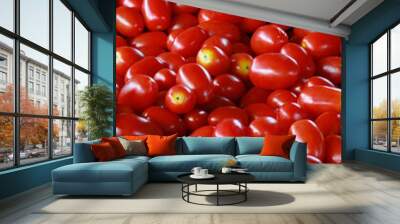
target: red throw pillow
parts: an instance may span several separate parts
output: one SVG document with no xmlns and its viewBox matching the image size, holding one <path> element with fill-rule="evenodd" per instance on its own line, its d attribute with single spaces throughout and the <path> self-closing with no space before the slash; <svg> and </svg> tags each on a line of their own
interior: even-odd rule
<svg viewBox="0 0 400 224">
<path fill-rule="evenodd" d="M 91 149 L 97 161 L 103 162 L 104 161 L 109 161 L 117 158 L 117 157 L 113 148 L 111 144 L 107 142 L 103 142 L 98 144 L 93 144 L 91 145 Z"/>
<path fill-rule="evenodd" d="M 138 140 L 145 141 L 146 141 L 147 137 L 147 135 L 144 135 L 140 136 L 120 136 L 123 137 L 125 139 L 132 141 Z"/>
<path fill-rule="evenodd" d="M 146 142 L 147 142 L 148 152 L 148 156 L 155 157 L 153 156 L 170 155 L 175 155 L 176 153 L 176 142 L 177 134 L 173 134 L 175 135 L 166 136 L 152 135 L 148 135 Z"/>
<path fill-rule="evenodd" d="M 283 157 L 289 159 L 289 157 L 290 149 L 295 139 L 295 135 L 272 135 L 266 134 L 264 138 L 264 142 L 263 147 L 260 153 L 260 155 L 265 156 L 278 156 Z"/>
<path fill-rule="evenodd" d="M 102 142 L 106 142 L 110 143 L 110 144 L 114 150 L 115 151 L 115 155 L 119 158 L 127 156 L 126 155 L 126 151 L 123 147 L 118 138 L 119 137 L 105 137 L 101 139 Z"/>
</svg>

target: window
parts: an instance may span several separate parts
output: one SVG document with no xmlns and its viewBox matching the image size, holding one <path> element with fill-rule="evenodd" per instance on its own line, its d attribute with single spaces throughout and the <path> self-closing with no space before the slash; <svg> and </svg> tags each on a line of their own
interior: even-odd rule
<svg viewBox="0 0 400 224">
<path fill-rule="evenodd" d="M 73 106 L 79 104 L 79 98 L 78 94 L 82 89 L 90 84 L 90 32 L 85 25 L 66 2 L 61 0 L 0 0 L 0 123 L 0 170 L 8 169 L 70 155 L 73 151 L 73 145 L 79 135 L 79 140 L 86 138 L 86 125 L 79 125 L 79 108 Z M 14 20 L 20 22 L 14 24 Z M 14 95 L 20 97 L 14 99 Z M 13 92 L 18 91 L 19 95 Z"/>
<path fill-rule="evenodd" d="M 371 124 L 371 149 L 395 153 L 400 153 L 400 93 L 399 89 L 400 83 L 400 24 L 390 29 L 382 35 L 370 45 L 371 59 Z"/>
</svg>

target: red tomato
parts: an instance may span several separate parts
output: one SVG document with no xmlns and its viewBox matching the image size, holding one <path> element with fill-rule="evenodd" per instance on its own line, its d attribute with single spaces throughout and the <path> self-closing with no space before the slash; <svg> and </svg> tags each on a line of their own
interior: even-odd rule
<svg viewBox="0 0 400 224">
<path fill-rule="evenodd" d="M 307 143 L 307 154 L 315 157 L 322 161 L 324 158 L 324 139 L 323 135 L 316 124 L 312 121 L 311 120 L 303 119 L 304 120 L 299 120 L 294 122 L 291 126 L 289 132 L 290 134 L 295 135 L 296 135 L 296 141 L 301 142 L 303 142 Z"/>
<path fill-rule="evenodd" d="M 157 84 L 153 79 L 145 75 L 135 74 L 129 81 L 125 83 L 120 92 L 118 99 L 118 103 L 126 105 L 130 105 L 130 107 L 136 111 L 141 111 L 150 106 L 157 100 L 158 94 L 158 88 Z"/>
<path fill-rule="evenodd" d="M 273 25 L 282 29 L 286 31 L 287 30 L 291 28 L 291 27 L 284 25 L 275 23 L 271 23 L 271 25 Z"/>
<path fill-rule="evenodd" d="M 185 127 L 183 121 L 175 114 L 166 109 L 159 107 L 153 106 L 148 108 L 143 112 L 143 116 L 147 118 L 151 121 L 158 125 L 162 130 L 164 135 L 171 135 L 177 133 L 178 133 L 179 136 L 183 136 L 185 133 Z"/>
<path fill-rule="evenodd" d="M 215 136 L 214 131 L 215 133 L 215 127 L 213 126 L 204 126 L 202 127 L 201 127 L 192 132 L 190 136 L 195 137 L 213 137 Z"/>
<path fill-rule="evenodd" d="M 294 39 L 296 43 L 300 43 L 303 38 L 307 35 L 312 32 L 312 31 L 300 28 L 293 28 L 292 32 L 292 36 Z"/>
<path fill-rule="evenodd" d="M 168 36 L 167 39 L 167 40 L 166 44 L 168 49 L 171 50 L 171 48 L 175 39 L 178 35 L 184 31 L 184 29 L 178 29 L 171 31 Z"/>
<path fill-rule="evenodd" d="M 140 10 L 142 5 L 143 0 L 117 0 L 117 6 L 123 6 L 131 8 L 136 8 L 134 9 Z"/>
<path fill-rule="evenodd" d="M 324 135 L 325 136 L 336 134 L 340 135 L 341 131 L 341 120 L 340 115 L 339 113 L 331 112 L 325 112 L 324 114 L 323 112 L 320 116 L 319 115 L 315 121 L 317 125 L 321 131 Z"/>
<path fill-rule="evenodd" d="M 211 101 L 214 96 L 214 89 L 212 83 L 211 77 L 205 68 L 200 65 L 194 63 L 190 63 L 182 66 L 180 68 L 177 75 L 177 80 L 176 78 L 177 83 L 182 84 L 195 92 L 197 97 L 197 103 L 202 105 L 207 103 Z"/>
<path fill-rule="evenodd" d="M 298 101 L 297 100 L 297 96 L 294 93 L 284 89 L 274 90 L 268 97 L 266 101 L 268 105 L 274 108 L 280 107 L 287 103 L 294 102 Z"/>
<path fill-rule="evenodd" d="M 190 111 L 195 107 L 196 103 L 196 96 L 191 89 L 188 88 L 182 85 L 176 85 L 171 88 L 168 91 L 165 97 L 165 104 L 168 109 L 175 113 L 177 113 L 181 114 L 186 113 Z"/>
<path fill-rule="evenodd" d="M 318 70 L 319 74 L 320 74 L 334 83 L 334 84 L 339 86 L 341 83 L 341 77 L 342 61 L 342 57 L 332 56 L 331 57 L 327 57 L 323 58 L 318 61 Z"/>
<path fill-rule="evenodd" d="M 204 47 L 200 49 L 197 55 L 196 59 L 197 63 L 203 66 L 212 76 L 216 76 L 222 73 L 229 71 L 230 64 L 230 60 L 228 56 L 226 55 L 224 51 L 217 47 L 213 46 L 209 47 Z"/>
<path fill-rule="evenodd" d="M 204 109 L 208 111 L 211 111 L 219 107 L 230 106 L 235 106 L 235 103 L 231 101 L 231 100 L 227 98 L 222 96 L 217 95 L 215 96 L 214 96 L 212 100 L 203 106 Z"/>
<path fill-rule="evenodd" d="M 237 100 L 239 98 L 244 94 L 246 90 L 246 86 L 245 85 L 240 79 L 235 76 L 228 74 L 224 74 L 218 76 L 214 79 L 213 84 L 215 88 L 215 92 L 216 94 L 227 98 L 233 101 Z"/>
<path fill-rule="evenodd" d="M 250 79 L 253 84 L 258 87 L 271 90 L 288 88 L 296 83 L 299 78 L 299 67 L 296 62 L 292 59 L 282 54 L 276 53 L 265 53 L 254 58 L 253 62 L 250 69 Z"/>
<path fill-rule="evenodd" d="M 173 30 L 182 29 L 186 29 L 190 27 L 195 26 L 198 24 L 197 19 L 194 15 L 187 13 L 182 13 L 175 16 L 172 22 L 172 25 L 169 30 L 171 31 Z"/>
<path fill-rule="evenodd" d="M 299 104 L 291 102 L 285 104 L 278 108 L 276 112 L 277 116 L 276 115 L 277 119 L 281 125 L 288 129 L 295 121 L 305 119 L 309 117 L 309 115 L 304 111 L 302 109 Z"/>
<path fill-rule="evenodd" d="M 117 114 L 116 119 L 116 132 L 117 136 L 132 135 L 137 135 L 135 136 L 144 135 L 163 135 L 162 129 L 156 124 L 142 117 L 140 117 L 132 113 L 124 113 L 122 114 Z"/>
<path fill-rule="evenodd" d="M 227 14 L 210 10 L 205 9 L 201 9 L 198 15 L 198 22 L 201 23 L 206 22 L 211 20 L 216 21 L 226 22 L 233 23 L 237 23 L 241 22 L 241 18 L 237 16 Z"/>
<path fill-rule="evenodd" d="M 178 32 L 180 32 L 175 38 L 170 48 L 171 52 L 175 52 L 185 57 L 195 56 L 201 47 L 203 43 L 208 37 L 207 33 L 202 29 L 198 27 L 192 27 L 182 31 L 182 32 L 178 30 Z"/>
<path fill-rule="evenodd" d="M 143 58 L 143 54 L 138 50 L 134 48 L 128 47 L 120 47 L 116 49 L 116 78 L 117 83 L 121 86 L 123 86 L 124 80 L 125 75 L 130 66 Z"/>
<path fill-rule="evenodd" d="M 342 141 L 341 136 L 337 135 L 330 135 L 325 138 L 325 149 L 326 153 L 325 160 L 324 162 L 328 163 L 332 163 L 339 164 L 342 162 Z"/>
<path fill-rule="evenodd" d="M 165 108 L 165 97 L 167 93 L 167 91 L 160 91 L 158 95 L 157 99 L 154 105 L 157 106 L 164 108 Z"/>
<path fill-rule="evenodd" d="M 333 112 L 340 113 L 341 109 L 341 90 L 337 88 L 325 86 L 313 86 L 304 88 L 298 98 L 298 102 L 303 109 L 315 117 L 325 112 Z"/>
<path fill-rule="evenodd" d="M 185 60 L 185 58 L 180 55 L 176 53 L 170 52 L 166 52 L 157 56 L 156 59 L 169 68 L 177 72 L 180 67 L 184 64 L 186 63 Z"/>
<path fill-rule="evenodd" d="M 122 105 L 117 103 L 117 108 L 115 109 L 117 109 L 116 113 L 118 114 L 129 113 L 134 113 L 134 110 L 128 105 Z"/>
<path fill-rule="evenodd" d="M 174 12 L 177 13 L 193 13 L 191 14 L 197 13 L 199 9 L 195 7 L 181 4 L 176 3 L 174 6 Z"/>
<path fill-rule="evenodd" d="M 148 75 L 149 76 L 153 77 L 156 72 L 165 67 L 154 57 L 152 56 L 147 56 L 130 66 L 125 76 L 125 82 L 129 81 L 131 79 L 138 74 Z"/>
<path fill-rule="evenodd" d="M 253 59 L 254 58 L 250 55 L 246 53 L 236 53 L 231 56 L 231 72 L 235 75 L 239 77 L 244 80 L 248 80 L 249 78 L 250 69 Z"/>
<path fill-rule="evenodd" d="M 118 35 L 116 35 L 116 48 L 123 47 L 123 46 L 127 46 L 128 44 L 128 42 L 122 37 Z"/>
<path fill-rule="evenodd" d="M 164 90 L 168 89 L 174 85 L 175 85 L 176 81 L 176 73 L 172 70 L 165 68 L 160 70 L 159 70 L 153 77 L 156 82 L 157 82 L 159 89 L 160 90 Z"/>
<path fill-rule="evenodd" d="M 207 31 L 209 35 L 210 36 L 219 35 L 223 36 L 227 38 L 233 43 L 237 42 L 240 40 L 241 34 L 239 28 L 233 24 L 227 22 L 217 21 L 212 20 L 210 21 L 204 22 L 198 25 L 201 28 Z"/>
<path fill-rule="evenodd" d="M 299 80 L 295 85 L 290 88 L 291 91 L 296 94 L 297 97 L 301 92 L 304 87 L 305 81 L 306 80 Z"/>
<path fill-rule="evenodd" d="M 265 103 L 270 93 L 270 92 L 264 89 L 257 87 L 253 87 L 241 98 L 240 106 L 243 107 L 244 107 L 250 104 L 257 103 Z"/>
<path fill-rule="evenodd" d="M 227 55 L 230 55 L 232 51 L 232 45 L 228 38 L 225 37 L 221 35 L 214 35 L 207 39 L 203 44 L 202 48 L 206 47 L 210 47 L 214 46 L 219 48 L 224 51 Z"/>
<path fill-rule="evenodd" d="M 171 9 L 168 2 L 163 0 L 143 0 L 142 9 L 142 13 L 145 19 L 145 22 L 148 29 L 152 31 L 166 30 L 170 26 L 171 22 Z"/>
<path fill-rule="evenodd" d="M 312 32 L 303 38 L 301 45 L 310 52 L 313 57 L 317 58 L 321 58 L 329 56 L 340 56 L 341 52 L 341 41 L 340 37 L 335 36 L 316 32 Z"/>
<path fill-rule="evenodd" d="M 249 116 L 251 120 L 253 120 L 259 117 L 264 117 L 269 116 L 274 117 L 275 115 L 275 113 L 273 109 L 269 106 L 263 103 L 254 103 L 256 104 L 251 104 L 249 105 L 244 108 Z"/>
<path fill-rule="evenodd" d="M 240 28 L 243 32 L 250 33 L 251 33 L 257 30 L 257 28 L 266 24 L 266 22 L 258 20 L 247 18 L 243 18 L 240 24 Z"/>
<path fill-rule="evenodd" d="M 159 31 L 156 31 L 152 32 L 147 32 L 140 35 L 136 37 L 131 41 L 131 45 L 139 49 L 144 48 L 158 48 L 165 49 L 166 47 L 167 35 L 164 33 Z"/>
<path fill-rule="evenodd" d="M 139 49 L 144 55 L 145 56 L 156 56 L 160 54 L 165 52 L 166 50 L 164 48 L 150 47 L 146 46 L 148 47 L 143 47 Z"/>
<path fill-rule="evenodd" d="M 116 10 L 116 31 L 120 34 L 126 37 L 130 37 L 131 38 L 136 36 L 143 32 L 144 28 L 144 23 L 143 18 L 139 11 L 133 8 L 123 7 L 118 7 Z"/>
<path fill-rule="evenodd" d="M 314 76 L 309 78 L 305 81 L 304 86 L 307 87 L 319 85 L 334 87 L 336 86 L 332 83 L 332 82 L 325 78 L 320 76 Z"/>
<path fill-rule="evenodd" d="M 275 118 L 270 116 L 265 116 L 267 117 L 259 117 L 253 120 L 249 125 L 250 131 L 251 136 L 256 137 L 264 137 L 266 133 L 267 134 L 273 134 L 277 135 L 286 134 L 279 123 Z"/>
<path fill-rule="evenodd" d="M 193 131 L 205 125 L 207 125 L 208 119 L 208 114 L 206 111 L 198 109 L 195 109 L 185 114 L 184 119 L 185 124 L 188 129 Z"/>
<path fill-rule="evenodd" d="M 281 53 L 293 59 L 299 66 L 300 71 L 300 76 L 305 77 L 309 77 L 313 75 L 314 75 L 316 69 L 315 66 L 312 56 L 303 48 L 299 45 L 294 43 L 287 43 L 281 48 L 280 53 Z"/>
<path fill-rule="evenodd" d="M 215 136 L 218 137 L 232 137 L 247 136 L 248 134 L 248 129 L 240 120 L 232 119 L 223 119 L 222 121 L 218 122 L 218 123 L 215 128 Z"/>
<path fill-rule="evenodd" d="M 272 25 L 266 25 L 259 27 L 253 34 L 251 38 L 251 42 L 250 42 L 252 50 L 258 55 L 260 54 L 267 53 L 279 52 L 282 46 L 288 42 L 288 37 L 285 31 L 282 29 L 276 26 Z"/>
<path fill-rule="evenodd" d="M 237 42 L 239 43 L 234 43 L 232 46 L 232 54 L 239 53 L 253 54 L 253 53 L 249 46 L 243 43 Z"/>
<path fill-rule="evenodd" d="M 215 125 L 224 119 L 230 118 L 239 120 L 242 124 L 246 125 L 249 123 L 248 118 L 246 111 L 240 108 L 233 106 L 227 106 L 223 107 L 219 107 L 214 110 L 209 114 L 208 119 L 208 123 L 211 125 Z"/>
</svg>

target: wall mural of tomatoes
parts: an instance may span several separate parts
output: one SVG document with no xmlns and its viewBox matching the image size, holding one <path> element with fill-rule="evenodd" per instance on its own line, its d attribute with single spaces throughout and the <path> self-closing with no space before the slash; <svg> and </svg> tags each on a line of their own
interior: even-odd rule
<svg viewBox="0 0 400 224">
<path fill-rule="evenodd" d="M 335 36 L 298 28 L 275 24 L 170 2 L 162 0 L 118 0 L 116 14 L 116 63 L 117 135 L 171 134 L 176 132 L 181 136 L 213 136 L 217 137 L 236 136 L 249 136 L 260 137 L 266 134 L 295 134 L 297 141 L 308 143 L 308 161 L 315 163 L 341 163 L 341 157 L 341 39 Z"/>
</svg>

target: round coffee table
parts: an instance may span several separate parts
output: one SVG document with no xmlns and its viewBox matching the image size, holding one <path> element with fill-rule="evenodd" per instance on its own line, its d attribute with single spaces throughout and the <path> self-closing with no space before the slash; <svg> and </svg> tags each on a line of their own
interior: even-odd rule
<svg viewBox="0 0 400 224">
<path fill-rule="evenodd" d="M 189 203 L 201 205 L 215 205 L 219 206 L 228 205 L 232 205 L 244 202 L 247 200 L 247 193 L 249 190 L 246 184 L 255 180 L 255 178 L 253 175 L 246 173 L 237 173 L 221 174 L 223 173 L 212 174 L 216 176 L 211 179 L 194 179 L 190 177 L 191 173 L 188 174 L 183 174 L 178 176 L 176 179 L 182 183 L 182 199 Z M 190 200 L 190 196 L 216 197 L 216 204 L 207 204 L 197 203 Z M 221 203 L 221 197 L 232 197 L 235 196 L 240 196 L 239 200 L 229 203 Z M 213 190 L 198 190 L 197 185 L 215 185 L 217 189 Z M 220 185 L 234 185 L 238 186 L 237 190 L 228 190 L 220 189 Z M 190 186 L 195 186 L 195 190 L 190 192 Z M 205 194 L 210 192 L 214 192 L 216 194 Z"/>
</svg>

